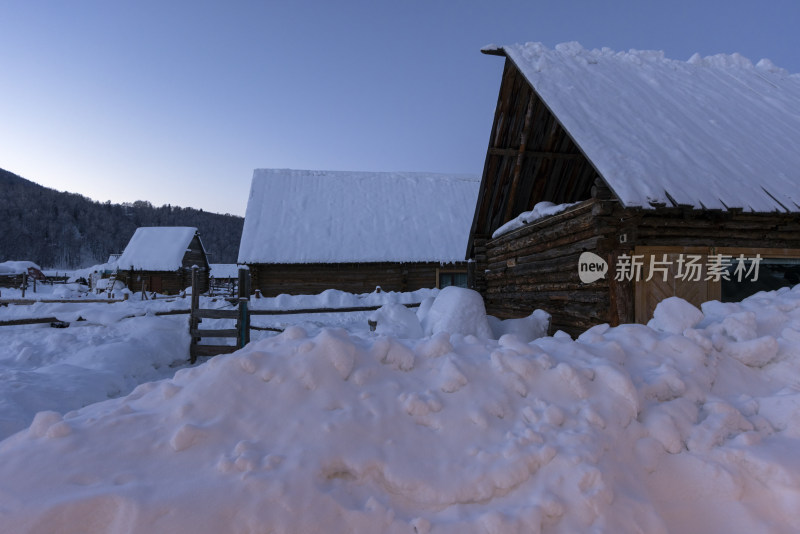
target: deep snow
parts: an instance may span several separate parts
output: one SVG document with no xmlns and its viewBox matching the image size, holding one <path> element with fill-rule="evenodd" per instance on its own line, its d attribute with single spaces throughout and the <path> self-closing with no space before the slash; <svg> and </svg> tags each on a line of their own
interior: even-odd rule
<svg viewBox="0 0 800 534">
<path fill-rule="evenodd" d="M 661 303 L 650 325 L 596 326 L 575 340 L 562 333 L 529 341 L 513 333 L 489 339 L 479 305 L 469 293 L 443 291 L 413 314 L 420 325 L 390 302 L 375 317 L 391 332 L 368 331 L 365 314 L 341 329 L 308 322 L 290 327 L 282 334 L 256 340 L 243 350 L 176 373 L 174 377 L 140 385 L 131 394 L 76 410 L 57 406 L 36 414 L 28 428 L 0 442 L 0 523 L 10 532 L 232 532 L 496 533 L 575 532 L 797 532 L 800 528 L 800 442 L 800 286 L 756 295 L 738 304 L 711 302 L 699 310 L 676 298 Z M 129 345 L 169 324 L 151 316 L 112 324 L 140 321 Z M 100 362 L 107 351 L 101 332 L 91 335 L 75 340 Z M 73 328 L 59 330 L 34 327 L 48 346 Z M 461 333 L 448 333 L 441 317 L 461 315 Z M 378 298 L 328 292 L 320 301 Z"/>
</svg>

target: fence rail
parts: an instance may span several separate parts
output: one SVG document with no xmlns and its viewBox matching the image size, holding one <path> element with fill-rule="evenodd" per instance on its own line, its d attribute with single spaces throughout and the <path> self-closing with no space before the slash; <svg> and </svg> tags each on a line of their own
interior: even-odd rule
<svg viewBox="0 0 800 534">
<path fill-rule="evenodd" d="M 342 313 L 373 311 L 380 309 L 383 305 L 362 306 L 335 308 L 310 308 L 279 310 L 258 309 L 254 310 L 249 308 L 249 277 L 246 270 L 241 270 L 238 287 L 242 290 L 239 299 L 225 299 L 238 307 L 230 309 L 199 308 L 199 294 L 196 290 L 197 286 L 197 273 L 196 268 L 193 272 L 191 308 L 151 312 L 156 316 L 189 314 L 189 332 L 191 339 L 189 354 L 191 363 L 195 363 L 198 356 L 211 356 L 233 352 L 245 346 L 250 340 L 250 330 L 283 332 L 281 328 L 251 325 L 250 316 L 273 316 L 307 314 Z M 117 299 L 45 299 L 41 300 L 17 299 L 0 300 L 0 306 L 9 304 L 20 305 L 29 305 L 37 302 L 54 303 L 111 303 L 124 301 Z M 62 321 L 54 317 L 39 317 L 37 318 L 22 318 L 0 321 L 0 326 L 13 326 L 51 323 L 51 326 L 68 327 L 70 323 Z M 203 319 L 236 319 L 235 328 L 199 328 Z M 235 345 L 201 344 L 202 338 L 232 338 L 236 340 Z M 120 319 L 144 316 L 145 312 L 125 316 Z M 418 307 L 421 303 L 405 303 L 406 308 Z"/>
<path fill-rule="evenodd" d="M 0 299 L 0 306 L 5 306 L 10 304 L 19 305 L 32 305 L 38 303 L 76 303 L 80 304 L 91 303 L 114 303 L 123 302 L 125 299 L 35 299 L 37 300 L 29 299 Z"/>
<path fill-rule="evenodd" d="M 50 323 L 56 323 L 59 327 L 71 324 L 69 323 L 71 322 L 63 321 L 55 317 L 37 317 L 33 318 L 22 318 L 0 321 L 0 326 L 15 326 Z M 173 315 L 190 314 L 190 310 L 187 309 L 183 310 L 170 310 L 153 312 L 153 315 L 160 316 Z M 132 314 L 121 317 L 120 320 L 129 318 L 145 316 L 147 312 L 141 312 L 143 313 Z M 75 322 L 84 322 L 84 319 L 79 317 Z"/>
<path fill-rule="evenodd" d="M 303 309 L 281 310 L 250 310 L 250 315 L 282 315 L 303 314 L 326 313 L 342 313 L 351 312 L 374 311 L 379 309 L 384 305 L 374 305 L 372 306 L 337 308 L 317 308 Z M 409 303 L 404 305 L 407 307 L 418 307 L 421 303 Z"/>
<path fill-rule="evenodd" d="M 10 320 L 0 321 L 0 326 L 16 326 L 36 324 L 56 323 L 60 322 L 58 318 L 52 317 L 42 317 L 40 318 L 25 318 Z"/>
</svg>

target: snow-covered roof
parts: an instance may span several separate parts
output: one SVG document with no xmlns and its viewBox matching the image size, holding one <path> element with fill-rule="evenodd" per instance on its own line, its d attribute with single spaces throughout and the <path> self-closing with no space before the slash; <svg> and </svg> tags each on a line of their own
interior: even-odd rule
<svg viewBox="0 0 800 534">
<path fill-rule="evenodd" d="M 0 263 L 0 275 L 14 275 L 27 273 L 29 268 L 33 268 L 37 270 L 42 270 L 39 266 L 33 262 L 29 261 L 8 261 Z"/>
<path fill-rule="evenodd" d="M 608 49 L 586 50 L 577 43 L 564 43 L 551 50 L 539 43 L 487 48 L 483 52 L 506 55 L 519 69 L 624 205 L 649 207 L 653 203 L 676 204 L 713 209 L 742 208 L 747 211 L 800 211 L 800 149 L 800 76 L 775 67 L 768 59 L 754 64 L 740 55 L 693 56 L 687 62 L 666 59 L 661 51 L 614 52 Z"/>
<path fill-rule="evenodd" d="M 239 253 L 239 263 L 310 263 L 434 261 L 445 262 L 463 261 L 479 185 L 478 176 L 423 173 L 325 171 L 273 169 L 258 169 L 254 171 Z"/>
<path fill-rule="evenodd" d="M 217 279 L 234 278 L 238 278 L 238 272 L 239 266 L 236 264 L 209 264 L 210 271 L 209 272 L 210 276 Z"/>
<path fill-rule="evenodd" d="M 197 233 L 197 229 L 193 227 L 139 227 L 134 233 L 124 251 L 117 261 L 117 265 L 120 270 L 132 269 L 158 271 L 171 271 L 176 270 L 182 266 L 182 260 L 192 240 Z"/>
</svg>

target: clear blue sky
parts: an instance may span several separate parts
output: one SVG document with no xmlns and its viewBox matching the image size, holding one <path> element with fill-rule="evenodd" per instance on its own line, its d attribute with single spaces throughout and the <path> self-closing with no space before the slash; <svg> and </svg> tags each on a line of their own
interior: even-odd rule
<svg viewBox="0 0 800 534">
<path fill-rule="evenodd" d="M 82 194 L 99 201 L 130 202 L 137 200 L 201 208 L 212 212 L 244 214 L 253 168 L 452 172 L 481 174 L 502 68 L 502 59 L 479 54 L 482 45 L 540 41 L 550 48 L 563 41 L 578 41 L 586 48 L 662 49 L 667 57 L 686 60 L 695 52 L 705 55 L 738 52 L 755 62 L 765 57 L 792 73 L 800 73 L 800 1 L 664 0 L 394 1 L 190 1 L 0 0 L 0 166 L 45 186 Z"/>
</svg>

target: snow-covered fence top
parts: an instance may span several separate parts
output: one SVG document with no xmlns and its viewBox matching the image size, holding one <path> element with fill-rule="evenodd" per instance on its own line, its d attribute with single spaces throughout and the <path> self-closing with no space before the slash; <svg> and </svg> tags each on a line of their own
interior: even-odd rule
<svg viewBox="0 0 800 534">
<path fill-rule="evenodd" d="M 258 169 L 254 171 L 238 259 L 239 263 L 305 263 L 463 261 L 480 180 L 477 176 L 413 173 L 286 170 L 282 169 Z"/>
<path fill-rule="evenodd" d="M 755 212 L 800 211 L 800 194 L 796 188 L 800 175 L 800 75 L 788 73 L 764 59 L 755 64 L 738 54 L 703 57 L 695 55 L 685 62 L 665 58 L 663 52 L 649 51 L 614 52 L 608 49 L 586 50 L 577 43 L 564 43 L 551 50 L 539 43 L 484 48 L 485 53 L 505 55 L 516 65 L 625 206 L 650 207 L 652 203 L 714 209 L 740 208 Z"/>
</svg>

